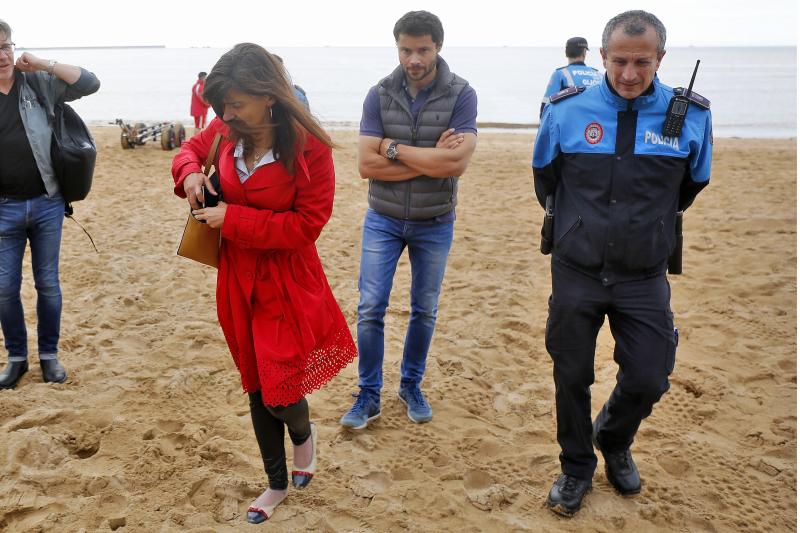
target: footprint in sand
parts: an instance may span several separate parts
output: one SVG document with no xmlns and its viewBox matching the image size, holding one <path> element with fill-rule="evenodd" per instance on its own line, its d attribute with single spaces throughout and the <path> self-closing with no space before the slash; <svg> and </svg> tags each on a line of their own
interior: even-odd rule
<svg viewBox="0 0 800 533">
<path fill-rule="evenodd" d="M 69 452 L 42 428 L 32 428 L 19 431 L 11 441 L 7 449 L 7 454 L 10 464 L 21 465 L 34 469 L 49 469 L 61 463 L 68 458 Z"/>
<path fill-rule="evenodd" d="M 351 479 L 349 486 L 355 496 L 365 498 L 372 498 L 387 491 L 392 483 L 392 479 L 388 473 L 380 471 L 381 472 L 372 472 L 362 477 L 356 477 Z"/>
<path fill-rule="evenodd" d="M 494 483 L 492 477 L 484 471 L 477 469 L 473 469 L 466 472 L 463 478 L 463 484 L 467 497 L 471 504 L 480 509 L 485 511 L 498 510 L 512 503 L 519 493 L 504 485 Z"/>
<path fill-rule="evenodd" d="M 663 455 L 658 455 L 656 459 L 659 465 L 670 475 L 677 478 L 684 478 L 691 473 L 691 465 L 689 462 L 679 458 Z"/>
</svg>

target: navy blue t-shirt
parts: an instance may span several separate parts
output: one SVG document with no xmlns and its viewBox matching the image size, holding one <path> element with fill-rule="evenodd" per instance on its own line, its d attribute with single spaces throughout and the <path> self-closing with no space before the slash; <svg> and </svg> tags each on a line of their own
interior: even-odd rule
<svg viewBox="0 0 800 533">
<path fill-rule="evenodd" d="M 474 89 L 468 85 L 460 92 L 455 104 L 448 127 L 455 129 L 454 133 L 470 133 L 477 134 L 477 95 Z M 359 133 L 360 135 L 384 138 L 385 136 L 380 109 L 380 98 L 378 94 L 378 85 L 370 89 L 364 101 Z M 418 91 L 416 98 L 412 98 L 404 81 L 403 85 L 404 92 L 412 114 L 414 122 L 416 123 L 419 112 L 429 97 L 435 84 L 435 80 L 428 85 Z M 453 222 L 455 218 L 455 210 L 435 218 L 435 222 Z"/>
<path fill-rule="evenodd" d="M 455 104 L 448 128 L 454 128 L 456 133 L 470 133 L 477 134 L 477 95 L 474 89 L 468 85 L 460 93 Z M 385 137 L 380 110 L 380 99 L 378 93 L 378 85 L 370 89 L 364 101 L 359 133 L 366 136 Z M 416 98 L 412 98 L 404 82 L 404 91 L 415 122 L 422 107 L 429 97 L 435 84 L 435 80 L 427 86 L 418 91 Z"/>
</svg>

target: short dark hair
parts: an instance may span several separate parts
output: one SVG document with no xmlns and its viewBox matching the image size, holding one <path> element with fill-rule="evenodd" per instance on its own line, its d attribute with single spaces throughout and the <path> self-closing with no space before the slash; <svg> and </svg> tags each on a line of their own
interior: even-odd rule
<svg viewBox="0 0 800 533">
<path fill-rule="evenodd" d="M 444 31 L 440 19 L 435 15 L 427 11 L 410 11 L 404 15 L 396 22 L 393 32 L 396 43 L 399 39 L 400 34 L 404 34 L 417 37 L 429 35 L 439 49 L 443 45 Z"/>
<path fill-rule="evenodd" d="M 611 35 L 617 28 L 621 26 L 625 34 L 631 36 L 635 36 L 644 34 L 649 26 L 655 30 L 658 40 L 658 52 L 662 52 L 665 50 L 666 36 L 666 30 L 662 22 L 654 15 L 642 10 L 632 10 L 621 13 L 609 20 L 603 32 L 602 39 L 602 45 L 603 49 L 607 50 Z"/>
<path fill-rule="evenodd" d="M 585 54 L 587 49 L 583 47 L 569 47 L 571 48 L 566 48 L 565 52 L 566 58 L 573 59 L 581 57 Z"/>
<path fill-rule="evenodd" d="M 201 79 L 207 76 L 207 72 L 203 71 L 202 71 L 198 73 L 198 79 Z"/>
<path fill-rule="evenodd" d="M 10 25 L 6 22 L 1 19 L 0 20 L 0 33 L 3 33 L 8 40 L 9 38 L 10 40 L 12 31 Z"/>
</svg>

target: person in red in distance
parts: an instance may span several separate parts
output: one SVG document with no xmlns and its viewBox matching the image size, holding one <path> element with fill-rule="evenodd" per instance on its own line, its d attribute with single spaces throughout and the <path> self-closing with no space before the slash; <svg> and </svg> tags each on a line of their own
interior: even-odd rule
<svg viewBox="0 0 800 533">
<path fill-rule="evenodd" d="M 206 127 L 207 111 L 210 106 L 203 96 L 205 81 L 207 76 L 207 72 L 200 72 L 198 75 L 198 79 L 195 83 L 192 88 L 190 113 L 194 119 L 196 131 L 201 130 Z"/>
<path fill-rule="evenodd" d="M 246 517 L 250 523 L 265 522 L 287 495 L 288 481 L 284 443 L 284 424 L 294 445 L 292 481 L 296 488 L 306 487 L 314 473 L 316 461 L 316 429 L 310 418 L 305 395 L 327 383 L 358 354 L 349 329 L 328 283 L 314 244 L 332 213 L 335 178 L 330 138 L 295 95 L 288 76 L 278 59 L 259 45 L 242 42 L 221 57 L 208 76 L 204 94 L 219 118 L 213 119 L 207 128 L 184 144 L 172 164 L 176 195 L 186 197 L 197 219 L 222 230 L 217 288 L 217 316 L 249 399 L 252 419 L 270 487 L 251 504 Z M 217 133 L 223 135 L 216 163 L 221 191 L 215 190 L 207 176 L 200 171 Z M 204 185 L 208 195 L 224 195 L 216 207 L 202 208 Z"/>
</svg>

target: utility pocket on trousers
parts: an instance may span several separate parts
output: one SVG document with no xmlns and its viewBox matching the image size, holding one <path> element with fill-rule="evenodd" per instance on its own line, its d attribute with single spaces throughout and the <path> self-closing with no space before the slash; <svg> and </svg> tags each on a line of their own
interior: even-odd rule
<svg viewBox="0 0 800 533">
<path fill-rule="evenodd" d="M 676 359 L 676 355 L 678 343 L 679 335 L 677 328 L 673 328 L 674 334 L 673 341 L 669 344 L 666 355 L 665 366 L 666 374 L 671 375 L 674 370 Z"/>
</svg>

